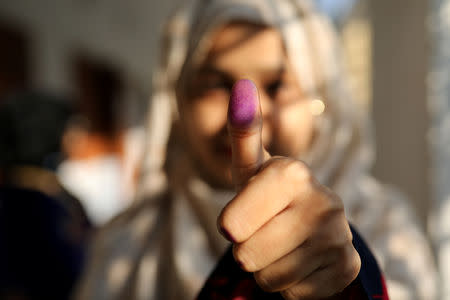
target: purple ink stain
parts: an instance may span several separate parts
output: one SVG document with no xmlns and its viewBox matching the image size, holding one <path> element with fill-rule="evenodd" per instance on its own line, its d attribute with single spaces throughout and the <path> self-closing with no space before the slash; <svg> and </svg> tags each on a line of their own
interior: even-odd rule
<svg viewBox="0 0 450 300">
<path fill-rule="evenodd" d="M 233 126 L 244 127 L 248 127 L 253 121 L 257 111 L 258 103 L 258 92 L 256 87 L 254 83 L 250 80 L 246 79 L 242 79 L 235 83 L 232 89 L 228 111 L 230 121 Z"/>
</svg>

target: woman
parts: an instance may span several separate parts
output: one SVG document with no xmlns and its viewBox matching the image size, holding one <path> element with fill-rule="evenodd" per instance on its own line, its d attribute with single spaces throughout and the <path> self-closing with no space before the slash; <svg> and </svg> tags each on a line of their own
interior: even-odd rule
<svg viewBox="0 0 450 300">
<path fill-rule="evenodd" d="M 386 275 L 388 289 L 393 299 L 433 299 L 435 272 L 429 247 L 401 196 L 390 188 L 383 186 L 368 175 L 373 154 L 370 133 L 350 100 L 339 62 L 335 38 L 327 22 L 315 12 L 308 1 L 217 0 L 213 1 L 191 1 L 170 20 L 164 38 L 161 65 L 156 74 L 150 117 L 148 152 L 141 192 L 141 200 L 111 223 L 99 234 L 90 266 L 79 293 L 80 299 L 189 299 L 195 297 L 228 243 L 216 231 L 216 218 L 224 236 L 233 242 L 234 257 L 246 271 L 253 272 L 259 285 L 268 291 L 279 291 L 287 300 L 302 297 L 326 297 L 341 290 L 352 281 L 359 269 L 358 256 L 350 245 L 351 238 L 345 217 L 356 226 L 368 242 Z M 243 122 L 235 110 L 242 97 L 250 99 L 250 112 Z M 248 83 L 231 91 L 234 82 L 249 77 L 257 86 Z M 336 267 L 344 261 L 344 276 L 340 277 Z M 229 101 L 231 112 L 226 118 Z"/>
</svg>

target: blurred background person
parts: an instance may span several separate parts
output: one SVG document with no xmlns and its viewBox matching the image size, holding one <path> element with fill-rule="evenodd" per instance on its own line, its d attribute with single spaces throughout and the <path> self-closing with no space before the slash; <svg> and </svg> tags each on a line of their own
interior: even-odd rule
<svg viewBox="0 0 450 300">
<path fill-rule="evenodd" d="M 100 225 L 107 221 L 128 206 L 133 195 L 137 160 L 130 164 L 130 150 L 139 149 L 139 145 L 128 145 L 133 142 L 131 134 L 125 130 L 122 112 L 124 91 L 122 81 L 117 71 L 108 66 L 81 56 L 77 58 L 74 64 L 74 81 L 76 85 L 74 100 L 77 110 L 77 116 L 70 122 L 64 137 L 64 149 L 67 157 L 58 167 L 57 174 L 63 185 L 81 200 L 86 209 L 88 214 L 95 224 Z"/>
<path fill-rule="evenodd" d="M 91 224 L 80 202 L 62 187 L 55 173 L 56 168 L 62 159 L 61 145 L 63 132 L 72 113 L 70 106 L 61 98 L 38 92 L 21 92 L 7 96 L 0 105 L 0 259 L 2 267 L 0 273 L 0 299 L 67 299 L 82 269 L 85 250 L 91 233 Z"/>
<path fill-rule="evenodd" d="M 0 107 L 0 182 L 2 187 L 14 187 L 37 190 L 57 199 L 61 199 L 68 209 L 88 223 L 88 220 L 84 214 L 84 210 L 78 200 L 65 190 L 59 181 L 55 173 L 58 166 L 64 159 L 64 154 L 62 150 L 62 143 L 63 135 L 73 111 L 68 103 L 59 97 L 40 92 L 24 92 L 8 96 Z"/>
</svg>

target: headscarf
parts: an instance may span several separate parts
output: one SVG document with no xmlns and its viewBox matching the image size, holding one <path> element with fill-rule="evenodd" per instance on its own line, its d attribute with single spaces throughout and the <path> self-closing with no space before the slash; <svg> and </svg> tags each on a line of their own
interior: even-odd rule
<svg viewBox="0 0 450 300">
<path fill-rule="evenodd" d="M 185 85 L 186 79 L 194 68 L 202 63 L 210 47 L 210 36 L 221 26 L 232 21 L 243 20 L 254 23 L 274 27 L 280 31 L 289 57 L 303 91 L 309 97 L 324 100 L 327 110 L 316 122 L 316 139 L 306 156 L 301 158 L 311 166 L 316 176 L 321 182 L 330 186 L 335 186 L 346 179 L 342 178 L 367 171 L 371 165 L 374 157 L 372 137 L 367 121 L 359 112 L 348 91 L 339 57 L 339 50 L 334 32 L 326 20 L 314 11 L 309 1 L 255 1 L 203 1 L 192 1 L 172 17 L 165 30 L 162 43 L 163 54 L 153 82 L 154 97 L 152 98 L 148 128 L 149 133 L 144 178 L 148 178 L 143 187 L 147 189 L 152 188 L 164 163 L 172 120 L 177 117 L 177 101 L 175 95 L 176 85 Z M 342 189 L 349 185 L 341 184 Z M 347 168 L 356 168 L 353 170 L 343 170 Z"/>
<path fill-rule="evenodd" d="M 434 286 L 435 273 L 430 248 L 400 194 L 374 180 L 368 174 L 374 155 L 370 123 L 359 112 L 348 91 L 342 66 L 336 37 L 328 21 L 316 12 L 311 2 L 306 0 L 188 0 L 170 19 L 162 36 L 160 64 L 155 72 L 148 127 L 147 153 L 137 201 L 129 210 L 110 224 L 99 236 L 93 256 L 94 262 L 88 270 L 81 291 L 82 299 L 189 299 L 194 297 L 226 246 L 215 228 L 215 220 L 223 206 L 233 197 L 233 192 L 214 189 L 199 177 L 180 143 L 169 138 L 172 125 L 178 114 L 175 89 L 184 84 L 191 71 L 202 62 L 209 50 L 212 34 L 222 26 L 233 21 L 246 21 L 276 28 L 281 34 L 289 59 L 293 66 L 301 87 L 308 97 L 321 99 L 325 104 L 325 111 L 315 119 L 315 139 L 307 154 L 301 157 L 311 168 L 316 178 L 336 192 L 343 200 L 348 218 L 367 240 L 386 275 L 388 288 L 393 299 L 432 299 L 435 293 Z"/>
</svg>

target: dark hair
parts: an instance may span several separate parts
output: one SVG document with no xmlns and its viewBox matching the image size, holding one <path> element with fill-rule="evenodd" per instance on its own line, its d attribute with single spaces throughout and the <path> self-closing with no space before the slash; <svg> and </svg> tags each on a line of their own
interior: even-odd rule
<svg viewBox="0 0 450 300">
<path fill-rule="evenodd" d="M 8 97 L 0 106 L 0 169 L 4 170 L 17 165 L 27 165 L 51 168 L 51 163 L 48 161 L 51 156 L 60 152 L 61 140 L 67 122 L 71 114 L 71 109 L 68 100 L 53 96 L 41 93 L 29 92 L 25 92 Z"/>
</svg>

